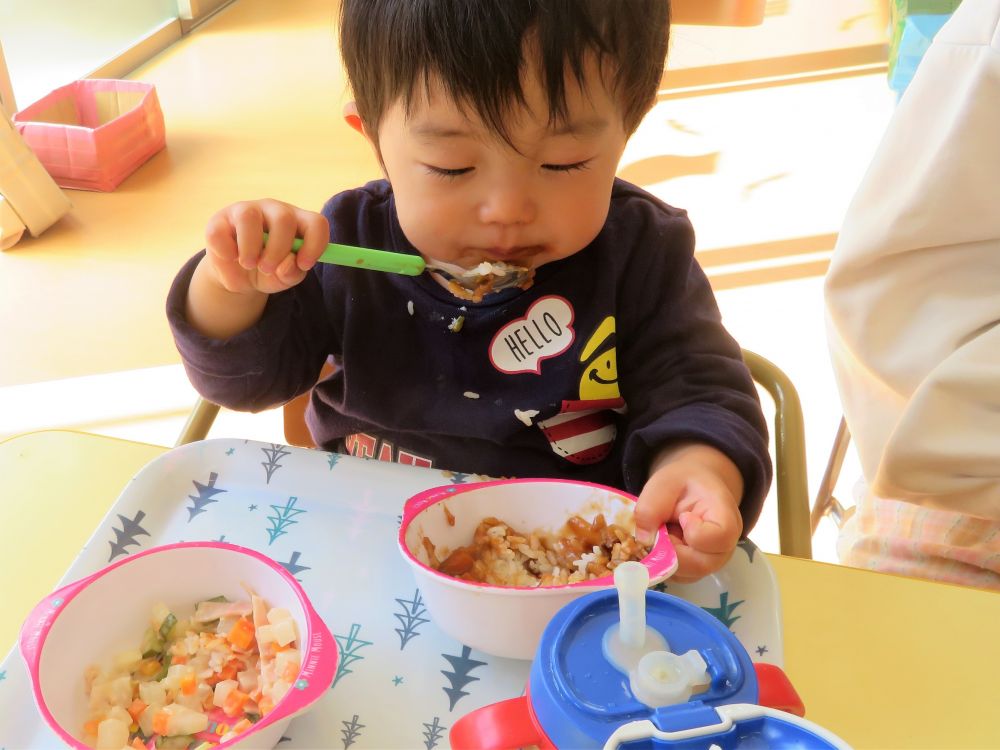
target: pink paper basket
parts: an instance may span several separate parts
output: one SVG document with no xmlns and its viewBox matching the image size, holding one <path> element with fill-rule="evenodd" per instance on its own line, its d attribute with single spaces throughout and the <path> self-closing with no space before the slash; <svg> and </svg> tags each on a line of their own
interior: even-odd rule
<svg viewBox="0 0 1000 750">
<path fill-rule="evenodd" d="M 166 145 L 163 114 L 153 85 L 135 81 L 104 79 L 85 79 L 60 87 L 14 115 L 14 126 L 58 185 L 66 188 L 111 191 L 144 162 Z"/>
</svg>

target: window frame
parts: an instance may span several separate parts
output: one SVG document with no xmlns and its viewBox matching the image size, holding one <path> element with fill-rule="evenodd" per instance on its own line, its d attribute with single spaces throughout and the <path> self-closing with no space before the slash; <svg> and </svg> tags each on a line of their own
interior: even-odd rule
<svg viewBox="0 0 1000 750">
<path fill-rule="evenodd" d="M 236 0 L 177 0 L 178 14 L 181 24 L 183 34 L 187 34 L 192 29 L 215 13 Z"/>
<path fill-rule="evenodd" d="M 122 78 L 180 39 L 214 14 L 236 0 L 177 0 L 177 16 L 165 22 L 145 36 L 135 40 L 133 44 L 82 76 L 80 78 Z M 6 117 L 12 117 L 19 108 L 14 95 L 9 71 L 1 43 L 0 45 L 0 108 Z"/>
<path fill-rule="evenodd" d="M 16 110 L 16 103 L 14 97 L 13 90 L 3 51 L 2 43 L 0 46 L 0 115 L 10 118 Z"/>
</svg>

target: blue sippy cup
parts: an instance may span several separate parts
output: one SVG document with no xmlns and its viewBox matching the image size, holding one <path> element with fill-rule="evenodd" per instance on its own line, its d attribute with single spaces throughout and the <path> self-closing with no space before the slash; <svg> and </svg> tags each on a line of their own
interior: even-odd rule
<svg viewBox="0 0 1000 750">
<path fill-rule="evenodd" d="M 453 750 L 509 750 L 536 745 L 540 750 L 661 750 L 757 750 L 794 747 L 803 750 L 851 750 L 847 744 L 826 730 L 802 718 L 803 705 L 780 667 L 754 663 L 732 632 L 704 610 L 672 595 L 647 590 L 648 573 L 640 563 L 624 563 L 615 570 L 616 590 L 591 593 L 564 606 L 546 627 L 531 668 L 526 694 L 472 711 L 454 724 L 449 736 Z"/>
</svg>

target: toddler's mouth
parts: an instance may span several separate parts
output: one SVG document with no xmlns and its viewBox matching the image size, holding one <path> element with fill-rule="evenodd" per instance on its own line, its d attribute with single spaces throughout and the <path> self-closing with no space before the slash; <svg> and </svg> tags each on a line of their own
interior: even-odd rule
<svg viewBox="0 0 1000 750">
<path fill-rule="evenodd" d="M 537 245 L 530 246 L 496 247 L 484 248 L 480 251 L 485 260 L 492 262 L 501 261 L 514 265 L 525 267 L 531 267 L 531 258 L 542 251 L 542 247 Z"/>
<path fill-rule="evenodd" d="M 501 261 L 483 261 L 471 268 L 438 261 L 427 263 L 427 269 L 444 281 L 448 289 L 456 296 L 476 302 L 481 301 L 484 295 L 515 287 L 526 289 L 531 286 L 535 272 L 533 268 L 518 266 Z"/>
</svg>

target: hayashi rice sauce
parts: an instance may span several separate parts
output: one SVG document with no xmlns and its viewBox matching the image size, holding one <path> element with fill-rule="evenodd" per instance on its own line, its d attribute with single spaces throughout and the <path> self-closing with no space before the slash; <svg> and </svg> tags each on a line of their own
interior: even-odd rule
<svg viewBox="0 0 1000 750">
<path fill-rule="evenodd" d="M 456 297 L 478 303 L 488 294 L 497 291 L 496 286 L 500 283 L 505 281 L 509 270 L 506 264 L 497 263 L 496 266 L 504 266 L 504 272 L 496 272 L 492 270 L 485 271 L 474 279 L 474 284 L 471 290 L 452 278 L 447 281 L 447 289 Z M 525 291 L 533 285 L 535 270 L 531 268 L 516 286 Z M 493 264 L 485 263 L 480 264 L 489 268 Z"/>
<path fill-rule="evenodd" d="M 591 523 L 576 515 L 572 516 L 558 533 L 540 530 L 524 534 L 493 516 L 481 521 L 474 532 L 472 544 L 454 549 L 441 560 L 433 543 L 425 537 L 423 543 L 432 567 L 448 575 L 464 580 L 503 586 L 533 587 L 562 585 L 609 576 L 621 562 L 640 560 L 648 554 L 649 548 L 638 543 L 632 534 L 616 523 L 608 525 L 603 515 L 598 514 Z"/>
</svg>

